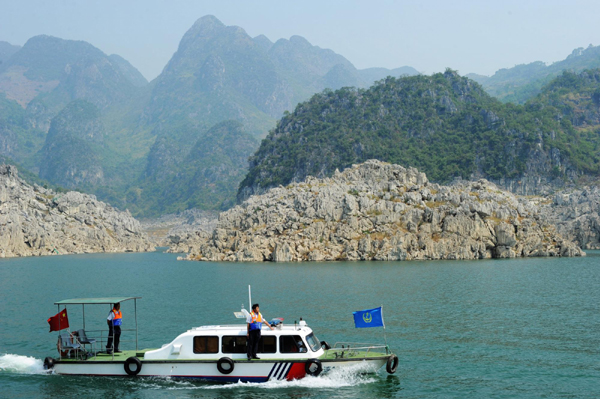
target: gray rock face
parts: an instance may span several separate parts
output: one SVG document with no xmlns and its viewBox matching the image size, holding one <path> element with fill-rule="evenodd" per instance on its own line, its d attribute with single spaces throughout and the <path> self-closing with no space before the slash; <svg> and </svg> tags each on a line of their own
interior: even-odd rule
<svg viewBox="0 0 600 399">
<path fill-rule="evenodd" d="M 190 252 L 186 259 L 217 261 L 276 261 L 466 259 L 499 258 L 537 256 L 584 256 L 583 252 L 572 242 L 563 238 L 555 228 L 540 217 L 539 208 L 534 202 L 502 190 L 485 180 L 459 183 L 453 187 L 429 183 L 426 175 L 414 169 L 371 160 L 324 179 L 308 178 L 303 182 L 271 189 L 264 194 L 252 196 L 242 204 L 221 214 L 216 228 L 212 234 L 201 232 L 192 239 L 181 242 L 170 250 Z"/>
<path fill-rule="evenodd" d="M 32 187 L 18 177 L 16 167 L 9 165 L 0 165 L 0 257 L 33 256 L 60 254 L 100 252 L 137 252 L 154 250 L 152 246 L 136 220 L 127 212 L 121 212 L 98 200 L 93 196 L 77 192 L 57 193 L 38 186 Z"/>
<path fill-rule="evenodd" d="M 580 247 L 587 249 L 600 249 L 600 189 L 597 187 L 583 187 L 585 188 L 561 191 L 550 197 L 541 199 L 540 202 L 541 212 L 545 220 L 555 225 L 558 231 L 567 239 L 577 242 Z"/>
<path fill-rule="evenodd" d="M 157 219 L 142 220 L 140 223 L 143 229 L 158 246 L 175 246 L 182 242 L 193 241 L 199 232 L 210 233 L 214 230 L 217 224 L 218 212 L 214 211 L 206 211 L 193 208 L 186 210 L 177 214 L 171 214 L 163 215 Z"/>
</svg>

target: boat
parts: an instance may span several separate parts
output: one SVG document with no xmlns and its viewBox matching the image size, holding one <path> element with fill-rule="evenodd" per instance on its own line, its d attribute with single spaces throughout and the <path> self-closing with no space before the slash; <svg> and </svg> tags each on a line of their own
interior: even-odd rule
<svg viewBox="0 0 600 399">
<path fill-rule="evenodd" d="M 320 341 L 305 320 L 285 325 L 281 319 L 273 319 L 274 329 L 263 327 L 259 348 L 259 359 L 248 360 L 246 353 L 247 324 L 210 325 L 191 328 L 160 348 L 138 350 L 137 312 L 137 301 L 141 297 L 112 297 L 107 298 L 85 298 L 64 300 L 55 303 L 66 317 L 67 306 L 81 306 L 83 310 L 83 329 L 65 332 L 59 329 L 59 358 L 47 357 L 44 361 L 44 367 L 54 373 L 64 375 L 139 377 L 167 377 L 181 379 L 193 378 L 203 380 L 221 382 L 265 382 L 275 380 L 291 380 L 320 375 L 342 367 L 358 366 L 362 372 L 375 372 L 385 366 L 388 373 L 394 373 L 398 365 L 398 357 L 385 345 L 339 342 L 331 346 L 325 341 Z M 130 333 L 135 331 L 135 349 L 124 350 L 120 353 L 105 349 L 108 331 L 85 331 L 85 305 L 110 305 L 133 300 L 135 311 L 135 329 L 122 331 Z M 234 312 L 239 319 L 249 314 L 243 307 L 241 312 Z"/>
</svg>

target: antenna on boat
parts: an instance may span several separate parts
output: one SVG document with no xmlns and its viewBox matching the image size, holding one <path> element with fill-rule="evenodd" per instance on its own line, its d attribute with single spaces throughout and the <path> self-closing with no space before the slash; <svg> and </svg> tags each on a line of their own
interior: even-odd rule
<svg viewBox="0 0 600 399">
<path fill-rule="evenodd" d="M 248 285 L 249 302 L 249 308 L 252 309 L 251 291 L 251 285 Z"/>
<path fill-rule="evenodd" d="M 244 308 L 244 304 L 242 303 L 240 312 L 234 312 L 234 316 L 239 319 L 247 319 L 249 316 L 249 312 Z M 252 309 L 251 290 L 251 287 L 249 284 L 248 288 L 249 300 L 249 309 Z"/>
</svg>

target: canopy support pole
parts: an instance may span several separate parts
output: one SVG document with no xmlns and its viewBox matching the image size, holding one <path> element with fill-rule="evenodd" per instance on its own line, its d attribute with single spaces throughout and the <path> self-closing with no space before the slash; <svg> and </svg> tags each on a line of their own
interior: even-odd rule
<svg viewBox="0 0 600 399">
<path fill-rule="evenodd" d="M 389 347 L 387 341 L 386 331 L 385 324 L 383 316 L 383 305 L 381 305 L 381 314 L 383 326 L 384 334 L 384 340 L 386 347 L 386 352 L 390 351 L 389 350 Z"/>
<path fill-rule="evenodd" d="M 114 330 L 114 317 L 112 321 L 111 319 L 112 329 L 112 338 L 111 349 L 112 359 L 114 362 L 114 355 L 115 357 L 114 348 L 114 340 L 115 342 L 114 335 L 115 337 Z M 109 305 L 112 312 L 114 305 Z M 109 334 L 109 338 L 111 337 Z"/>
<path fill-rule="evenodd" d="M 60 343 L 60 349 L 62 349 L 62 343 L 60 335 L 61 334 L 60 321 L 61 320 L 60 313 L 60 305 L 57 305 L 59 316 L 59 330 L 58 328 L 59 336 L 58 340 Z M 62 350 L 59 350 L 59 359 L 62 359 Z M 66 306 L 65 304 L 65 308 L 66 310 Z"/>
</svg>

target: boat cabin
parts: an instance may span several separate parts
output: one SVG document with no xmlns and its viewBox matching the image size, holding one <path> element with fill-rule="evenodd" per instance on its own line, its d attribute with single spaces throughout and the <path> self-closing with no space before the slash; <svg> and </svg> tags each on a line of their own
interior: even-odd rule
<svg viewBox="0 0 600 399">
<path fill-rule="evenodd" d="M 234 360 L 238 359 L 243 360 L 247 358 L 247 325 L 218 325 L 197 327 L 189 330 L 175 338 L 171 343 L 163 345 L 162 348 L 145 352 L 144 359 L 207 359 L 213 359 L 225 356 Z M 263 325 L 258 353 L 261 358 L 276 359 L 303 359 L 319 357 L 324 353 L 320 342 L 308 326 L 305 321 L 301 321 L 298 325 L 278 325 L 272 330 Z"/>
</svg>

